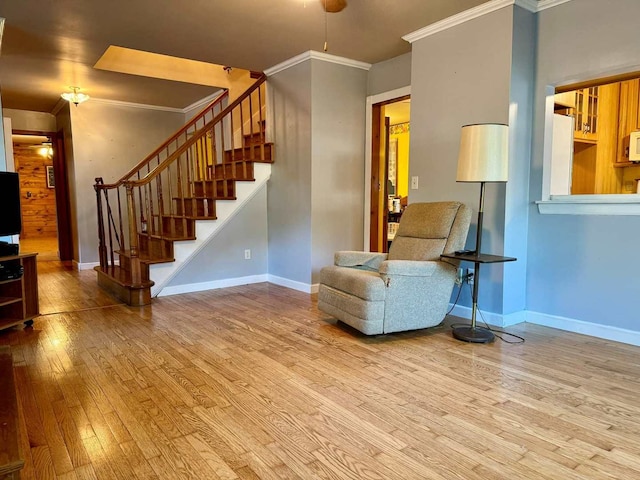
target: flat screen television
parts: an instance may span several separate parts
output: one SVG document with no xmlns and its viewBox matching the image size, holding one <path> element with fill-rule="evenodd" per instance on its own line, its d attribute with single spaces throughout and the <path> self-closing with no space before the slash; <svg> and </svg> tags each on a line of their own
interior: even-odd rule
<svg viewBox="0 0 640 480">
<path fill-rule="evenodd" d="M 21 220 L 20 193 L 19 177 L 18 173 L 12 172 L 0 172 L 0 237 L 20 234 L 22 225 Z"/>
</svg>

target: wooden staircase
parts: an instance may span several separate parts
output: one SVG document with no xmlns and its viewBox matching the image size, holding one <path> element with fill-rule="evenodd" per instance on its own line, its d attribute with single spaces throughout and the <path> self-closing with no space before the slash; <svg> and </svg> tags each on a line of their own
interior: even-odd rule
<svg viewBox="0 0 640 480">
<path fill-rule="evenodd" d="M 228 91 L 219 97 L 117 182 L 105 185 L 101 178 L 96 178 L 95 188 L 97 201 L 100 265 L 95 268 L 100 286 L 128 305 L 139 306 L 151 303 L 151 289 L 154 285 L 149 266 L 174 261 L 174 242 L 196 240 L 196 221 L 217 221 L 216 200 L 236 200 L 236 182 L 255 182 L 255 163 L 273 163 L 273 144 L 266 141 L 264 113 L 264 75 L 260 75 L 247 91 L 227 106 Z"/>
</svg>

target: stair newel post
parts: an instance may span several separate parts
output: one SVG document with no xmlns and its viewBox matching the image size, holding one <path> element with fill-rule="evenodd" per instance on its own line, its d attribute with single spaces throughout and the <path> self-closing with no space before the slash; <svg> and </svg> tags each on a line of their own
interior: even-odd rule
<svg viewBox="0 0 640 480">
<path fill-rule="evenodd" d="M 96 193 L 97 205 L 98 232 L 100 268 L 107 268 L 107 256 L 105 242 L 104 217 L 101 196 L 101 186 L 104 182 L 100 176 L 95 179 L 94 189 Z"/>
<path fill-rule="evenodd" d="M 135 198 L 132 185 L 127 181 L 125 184 L 127 200 L 128 214 L 129 232 L 131 281 L 133 285 L 140 285 L 142 282 L 141 268 L 139 254 L 138 230 L 135 203 Z"/>
</svg>

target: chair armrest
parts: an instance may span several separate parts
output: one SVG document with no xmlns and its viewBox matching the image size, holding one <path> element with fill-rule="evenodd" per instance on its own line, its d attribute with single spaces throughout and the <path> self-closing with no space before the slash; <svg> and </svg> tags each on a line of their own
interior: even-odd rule
<svg viewBox="0 0 640 480">
<path fill-rule="evenodd" d="M 418 277 L 429 277 L 441 272 L 445 271 L 454 267 L 441 261 L 424 261 L 402 260 L 388 260 L 382 262 L 379 270 L 382 275 L 396 275 Z"/>
<path fill-rule="evenodd" d="M 373 271 L 378 271 L 380 265 L 387 257 L 386 253 L 351 251 L 337 251 L 334 256 L 334 264 L 337 266 L 354 267 L 358 267 Z"/>
</svg>

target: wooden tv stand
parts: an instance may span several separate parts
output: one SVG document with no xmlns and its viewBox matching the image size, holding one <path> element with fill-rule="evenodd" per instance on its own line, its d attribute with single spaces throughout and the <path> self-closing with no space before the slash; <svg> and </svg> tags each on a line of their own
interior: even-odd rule
<svg viewBox="0 0 640 480">
<path fill-rule="evenodd" d="M 22 265 L 24 272 L 20 278 L 6 279 L 0 279 L 0 330 L 24 323 L 26 327 L 32 325 L 34 317 L 39 316 L 36 252 L 9 256 L 0 257 L 0 264 L 7 267 Z"/>
</svg>

